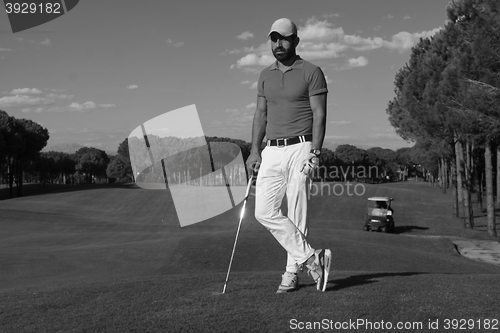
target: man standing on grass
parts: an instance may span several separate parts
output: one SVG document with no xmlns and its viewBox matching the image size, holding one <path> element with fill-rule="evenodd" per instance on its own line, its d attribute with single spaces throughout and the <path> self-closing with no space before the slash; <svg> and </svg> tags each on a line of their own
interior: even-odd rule
<svg viewBox="0 0 500 333">
<path fill-rule="evenodd" d="M 306 239 L 308 229 L 307 222 L 307 205 L 310 177 L 319 165 L 319 157 L 325 134 L 327 89 L 325 77 L 320 68 L 300 58 L 296 53 L 296 48 L 299 42 L 296 25 L 290 19 L 282 18 L 274 22 L 269 33 L 272 51 L 276 61 L 261 72 L 258 83 L 258 96 L 252 131 L 252 144 L 251 153 L 247 160 L 247 166 L 252 170 L 258 170 L 256 194 L 255 217 L 261 224 L 267 228 L 287 252 L 287 266 L 277 293 L 284 293 L 297 290 L 299 285 L 297 275 L 305 263 L 311 277 L 315 280 L 318 290 L 325 291 L 330 268 L 331 253 L 329 249 L 313 249 Z M 288 216 L 283 216 L 280 207 L 285 193 L 287 198 Z M 267 139 L 266 146 L 260 155 L 260 146 L 265 135 Z"/>
</svg>

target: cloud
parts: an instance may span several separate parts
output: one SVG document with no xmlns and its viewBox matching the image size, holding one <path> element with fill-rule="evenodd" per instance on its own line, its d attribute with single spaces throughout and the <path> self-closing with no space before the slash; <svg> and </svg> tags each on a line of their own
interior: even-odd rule
<svg viewBox="0 0 500 333">
<path fill-rule="evenodd" d="M 313 17 L 306 21 L 305 26 L 300 26 L 298 29 L 298 33 L 301 40 L 319 40 L 324 42 L 340 37 L 344 35 L 344 31 L 341 27 L 335 28 L 333 24 L 327 21 L 320 21 Z"/>
<path fill-rule="evenodd" d="M 239 59 L 236 64 L 236 67 L 253 66 L 257 65 L 258 66 L 267 66 L 274 62 L 274 57 L 270 54 L 262 54 L 250 53 Z M 230 68 L 234 68 L 233 66 Z"/>
<path fill-rule="evenodd" d="M 48 39 L 48 38 L 44 38 L 46 39 L 38 44 L 49 46 L 51 45 L 51 40 Z"/>
<path fill-rule="evenodd" d="M 257 81 L 253 82 L 249 81 L 250 80 L 246 80 L 239 83 L 242 85 L 249 85 L 249 88 L 252 89 L 256 89 L 257 87 L 258 82 Z"/>
<path fill-rule="evenodd" d="M 26 113 L 32 112 L 36 113 L 40 113 L 45 111 L 46 110 L 45 107 L 38 107 L 34 109 L 30 108 L 25 108 L 21 110 L 21 112 Z"/>
<path fill-rule="evenodd" d="M 305 42 L 297 48 L 297 53 L 301 55 L 305 58 L 312 60 L 323 59 L 330 59 L 339 58 L 343 52 L 345 52 L 348 48 L 347 46 L 339 43 L 313 43 Z"/>
<path fill-rule="evenodd" d="M 366 66 L 368 63 L 368 59 L 363 56 L 361 56 L 357 58 L 352 58 L 348 60 L 349 68 L 362 67 Z"/>
<path fill-rule="evenodd" d="M 350 121 L 331 121 L 329 124 L 332 126 L 336 127 L 345 126 L 351 125 L 353 123 Z"/>
<path fill-rule="evenodd" d="M 172 45 L 177 48 L 179 48 L 185 45 L 185 43 L 183 42 L 178 42 L 174 41 L 171 39 L 167 39 L 166 41 L 167 43 Z"/>
<path fill-rule="evenodd" d="M 336 13 L 329 13 L 327 14 L 323 14 L 322 17 L 325 18 L 340 17 L 340 14 Z"/>
<path fill-rule="evenodd" d="M 92 101 L 88 101 L 84 103 L 78 103 L 74 102 L 67 106 L 56 105 L 64 101 L 68 101 L 74 98 L 74 95 L 53 92 L 62 92 L 65 90 L 51 89 L 45 89 L 50 93 L 47 93 L 40 89 L 34 88 L 18 88 L 13 90 L 9 93 L 12 95 L 0 98 L 0 108 L 9 107 L 22 107 L 21 112 L 25 113 L 32 112 L 36 113 L 49 112 L 57 112 L 78 111 L 82 112 L 97 109 L 104 109 L 115 108 L 116 104 L 106 103 L 98 104 Z"/>
<path fill-rule="evenodd" d="M 405 15 L 403 18 L 403 20 L 407 20 L 412 18 L 408 15 Z"/>
<path fill-rule="evenodd" d="M 313 17 L 306 21 L 304 25 L 298 27 L 300 42 L 297 48 L 297 53 L 307 60 L 328 60 L 348 58 L 348 68 L 361 67 L 366 66 L 368 62 L 367 58 L 363 56 L 355 56 L 345 53 L 360 52 L 368 52 L 374 50 L 383 48 L 402 53 L 411 49 L 422 38 L 430 37 L 440 30 L 440 28 L 419 32 L 412 33 L 408 32 L 400 32 L 394 35 L 388 40 L 378 36 L 364 37 L 354 34 L 346 34 L 342 27 L 335 27 L 333 23 Z M 222 54 L 243 54 L 236 62 L 229 67 L 232 69 L 237 68 L 249 72 L 257 71 L 252 67 L 264 67 L 273 63 L 275 59 L 271 51 L 270 43 L 269 41 L 256 47 L 246 47 L 241 49 L 227 50 Z"/>
<path fill-rule="evenodd" d="M 138 87 L 138 85 L 132 84 L 134 85 L 130 85 L 126 88 L 132 90 L 133 89 L 137 89 Z"/>
<path fill-rule="evenodd" d="M 364 38 L 354 35 L 344 35 L 344 42 L 348 45 L 353 49 L 357 51 L 369 51 L 373 50 L 378 49 L 384 46 L 384 41 L 381 37 Z"/>
<path fill-rule="evenodd" d="M 247 105 L 246 104 L 246 109 L 248 110 L 252 109 L 251 110 L 255 109 L 256 105 L 256 103 L 254 102 L 252 103 L 251 103 Z"/>
<path fill-rule="evenodd" d="M 41 94 L 42 92 L 41 90 L 34 88 L 22 88 L 18 89 L 14 89 L 9 93 L 14 95 L 21 94 Z"/>
<path fill-rule="evenodd" d="M 74 96 L 75 95 L 63 94 L 58 94 L 50 93 L 46 95 L 46 98 L 48 98 L 56 100 L 69 100 L 73 98 Z"/>
<path fill-rule="evenodd" d="M 116 106 L 116 105 L 112 103 L 107 103 L 109 104 L 98 104 L 98 107 L 102 109 L 115 108 Z"/>
<path fill-rule="evenodd" d="M 12 52 L 15 50 L 8 48 L 0 48 L 0 52 Z"/>
<path fill-rule="evenodd" d="M 26 107 L 21 111 L 26 112 L 32 111 L 30 107 L 40 106 L 44 106 L 53 105 L 60 101 L 70 100 L 75 96 L 67 94 L 60 94 L 50 93 L 42 95 L 43 92 L 39 89 L 35 88 L 20 88 L 18 89 L 14 89 L 9 93 L 13 96 L 7 96 L 0 98 L 0 107 Z"/>
<path fill-rule="evenodd" d="M 18 94 L 13 96 L 7 96 L 0 98 L 0 107 L 24 106 L 47 105 L 54 104 L 56 101 L 50 98 L 40 97 L 36 97 L 25 95 Z"/>
<path fill-rule="evenodd" d="M 53 43 L 52 42 L 50 39 L 46 38 L 42 41 L 39 42 L 34 40 L 25 39 L 21 37 L 14 37 L 13 39 L 16 41 L 21 43 L 36 44 L 42 45 L 49 46 Z"/>
<path fill-rule="evenodd" d="M 271 64 L 275 59 L 272 54 L 269 41 L 265 42 L 256 47 L 253 46 L 235 50 L 228 51 L 227 49 L 225 52 L 227 54 L 236 54 L 245 53 L 246 55 L 239 59 L 236 63 L 231 65 L 229 69 L 240 68 L 245 70 L 245 67 L 258 66 L 267 66 Z M 252 70 L 248 70 L 248 72 L 253 72 Z"/>
<path fill-rule="evenodd" d="M 106 109 L 116 107 L 116 105 L 112 104 L 96 104 L 96 103 L 92 101 L 88 101 L 86 102 L 81 104 L 73 102 L 67 108 L 68 111 L 85 111 L 97 109 Z"/>
<path fill-rule="evenodd" d="M 237 36 L 238 39 L 243 40 L 247 40 L 253 38 L 254 38 L 254 34 L 248 31 L 246 31 Z"/>
<path fill-rule="evenodd" d="M 43 112 L 47 113 L 58 112 L 83 112 L 100 109 L 107 109 L 116 107 L 116 104 L 97 104 L 92 101 L 88 101 L 84 103 L 78 103 L 74 102 L 67 106 L 57 106 L 49 108 L 45 108 L 41 107 L 33 110 L 29 109 L 23 109 L 22 112 L 31 112 L 39 113 Z"/>
<path fill-rule="evenodd" d="M 243 52 L 243 50 L 241 49 L 235 49 L 231 50 L 227 49 L 220 54 L 225 55 L 229 54 L 231 55 L 235 54 L 239 54 Z"/>
<path fill-rule="evenodd" d="M 428 38 L 434 35 L 442 29 L 440 28 L 436 28 L 429 31 L 424 31 L 415 33 L 411 33 L 403 31 L 393 35 L 391 41 L 385 41 L 383 46 L 395 51 L 402 53 L 409 50 L 418 43 L 421 38 Z"/>
</svg>

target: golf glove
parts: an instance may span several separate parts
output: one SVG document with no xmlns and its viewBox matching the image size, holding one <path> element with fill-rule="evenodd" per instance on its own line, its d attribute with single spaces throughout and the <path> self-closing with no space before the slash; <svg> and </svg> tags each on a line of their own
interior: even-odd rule
<svg viewBox="0 0 500 333">
<path fill-rule="evenodd" d="M 307 176 L 308 176 L 314 171 L 319 168 L 319 157 L 312 153 L 309 153 L 307 158 L 303 161 L 302 166 L 300 171 L 303 173 Z"/>
</svg>

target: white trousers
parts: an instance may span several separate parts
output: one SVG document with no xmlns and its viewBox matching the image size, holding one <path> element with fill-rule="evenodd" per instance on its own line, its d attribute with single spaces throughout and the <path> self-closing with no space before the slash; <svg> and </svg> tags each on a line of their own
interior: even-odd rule
<svg viewBox="0 0 500 333">
<path fill-rule="evenodd" d="M 286 271 L 295 273 L 302 269 L 301 265 L 315 252 L 306 239 L 308 230 L 307 221 L 307 203 L 309 192 L 309 177 L 300 172 L 303 160 L 307 158 L 311 148 L 311 142 L 304 142 L 285 147 L 266 146 L 262 152 L 262 161 L 258 172 L 256 190 L 255 216 L 258 221 L 271 232 L 275 238 L 287 252 L 287 260 Z M 285 217 L 280 209 L 285 193 L 287 198 L 288 213 Z"/>
</svg>

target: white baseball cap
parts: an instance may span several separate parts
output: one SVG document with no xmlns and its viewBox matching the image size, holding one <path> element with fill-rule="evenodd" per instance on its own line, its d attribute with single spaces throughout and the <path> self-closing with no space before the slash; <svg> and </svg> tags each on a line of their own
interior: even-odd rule
<svg viewBox="0 0 500 333">
<path fill-rule="evenodd" d="M 284 37 L 288 37 L 292 35 L 297 35 L 297 28 L 296 26 L 290 19 L 286 18 L 280 18 L 274 22 L 268 35 L 269 36 L 272 32 L 276 32 L 283 36 Z"/>
</svg>

